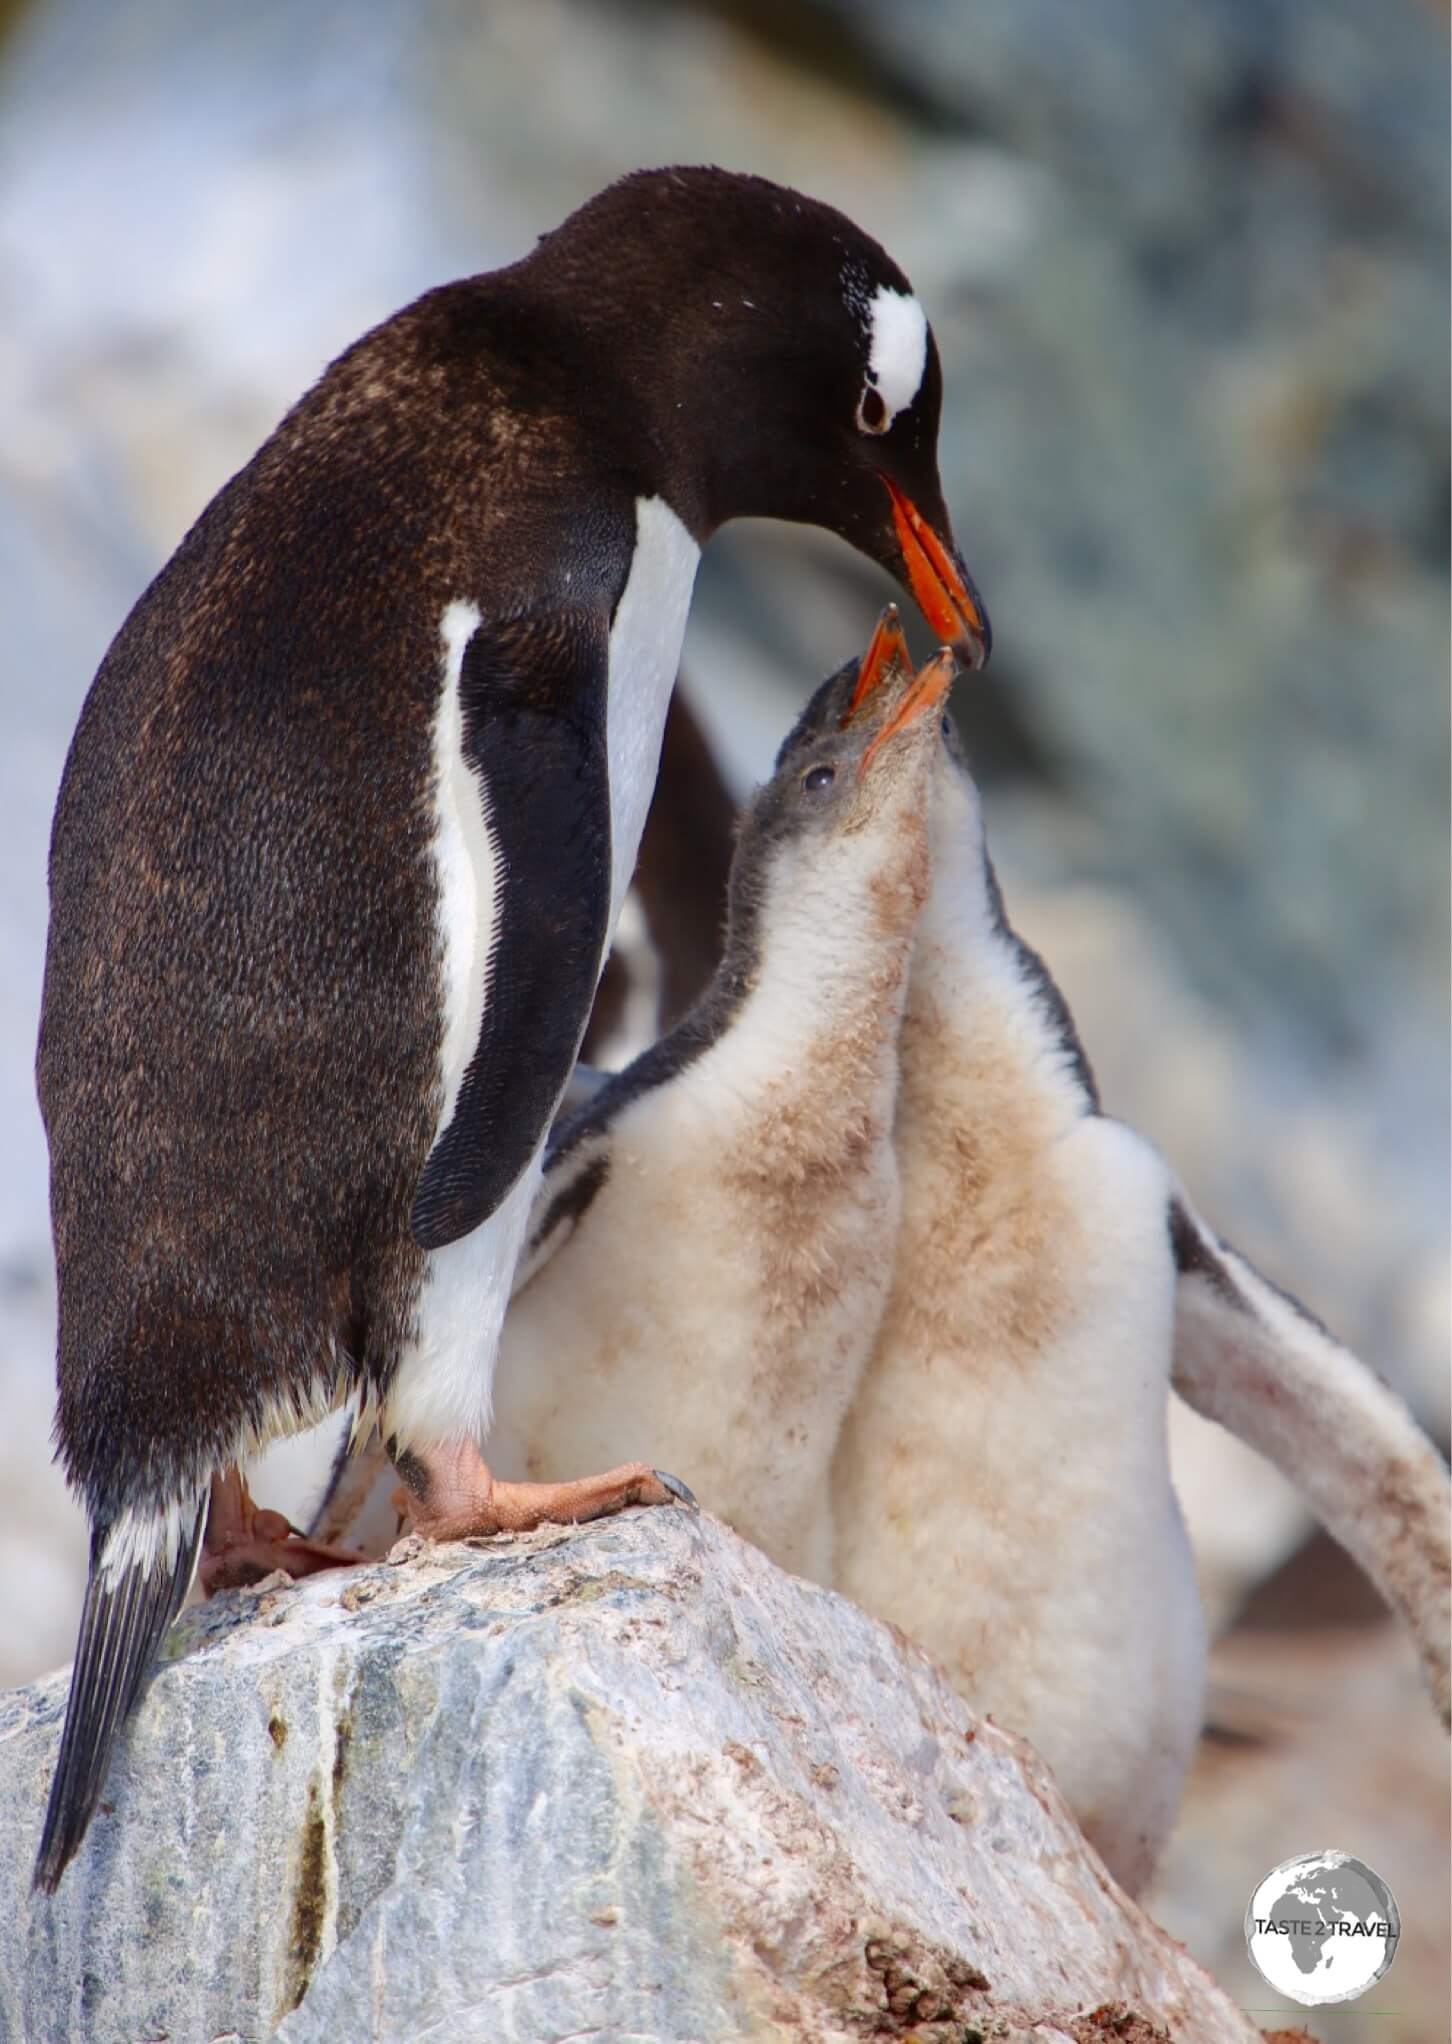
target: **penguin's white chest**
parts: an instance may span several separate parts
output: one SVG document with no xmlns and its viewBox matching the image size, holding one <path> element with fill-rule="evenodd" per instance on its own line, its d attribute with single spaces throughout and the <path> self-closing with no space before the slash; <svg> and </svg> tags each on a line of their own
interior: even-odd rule
<svg viewBox="0 0 1452 2044">
<path fill-rule="evenodd" d="M 677 673 L 700 550 L 681 520 L 660 497 L 636 501 L 636 543 L 626 584 L 615 613 L 609 640 L 607 711 L 607 742 L 611 821 L 612 867 L 609 927 L 612 934 L 631 879 L 658 770 L 666 714 Z"/>
</svg>

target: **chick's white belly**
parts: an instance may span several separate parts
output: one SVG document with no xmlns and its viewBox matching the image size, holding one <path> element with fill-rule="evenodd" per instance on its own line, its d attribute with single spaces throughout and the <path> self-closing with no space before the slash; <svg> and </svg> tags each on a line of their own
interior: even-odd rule
<svg viewBox="0 0 1452 2044">
<path fill-rule="evenodd" d="M 1079 1822 L 1124 1886 L 1135 1892 L 1145 1885 L 1174 1822 L 1201 1723 L 1205 1645 L 1192 1559 L 1178 1508 L 1168 1484 L 1154 1506 L 1121 1518 L 1122 1542 L 1069 1538 L 1031 1572 L 1009 1567 L 1000 1580 L 962 1585 L 975 1617 L 955 1656 L 954 1679 L 974 1705 L 1028 1738 L 1048 1761 Z M 1056 1586 L 1045 1579 L 1055 1563 L 1062 1577 Z M 975 1551 L 991 1552 L 992 1542 L 984 1538 Z"/>
<path fill-rule="evenodd" d="M 955 1296 L 951 1278 L 925 1314 L 923 1295 L 893 1299 L 845 1431 L 833 1480 L 839 1558 L 835 1587 L 916 1637 L 975 1706 L 1031 1740 L 1049 1762 L 1079 1820 L 1125 1884 L 1142 1885 L 1172 1821 L 1200 1723 L 1204 1638 L 1192 1560 L 1170 1480 L 1166 1429 L 1174 1296 L 1162 1168 L 1152 1152 L 1113 1124 L 1094 1121 L 1068 1138 L 1053 1155 L 1062 1201 L 1043 1170 L 1043 1226 L 1027 1264 L 1003 1249 L 993 1282 L 994 1240 L 980 1241 Z"/>
<path fill-rule="evenodd" d="M 1192 1561 L 1164 1459 L 1147 1443 L 1117 1454 L 1113 1430 L 1086 1412 L 1047 1441 L 1039 1420 L 1032 1463 L 1023 1456 L 1021 1436 L 1001 1408 L 984 1414 L 976 1452 L 948 1471 L 932 1450 L 932 1406 L 922 1415 L 922 1439 L 898 1420 L 876 1478 L 889 1502 L 885 1522 L 856 1514 L 856 1492 L 835 1494 L 839 1559 L 836 1587 L 910 1633 L 938 1660 L 973 1705 L 1031 1740 L 1052 1766 L 1080 1821 L 1119 1869 L 1123 1862 L 1106 1841 L 1147 1828 L 1164 1838 L 1199 1727 L 1204 1637 Z"/>
</svg>

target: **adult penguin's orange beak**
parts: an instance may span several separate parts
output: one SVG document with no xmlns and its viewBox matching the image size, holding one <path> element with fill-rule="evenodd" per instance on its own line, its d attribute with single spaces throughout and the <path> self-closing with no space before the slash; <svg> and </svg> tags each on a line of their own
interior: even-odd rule
<svg viewBox="0 0 1452 2044">
<path fill-rule="evenodd" d="M 951 646 L 970 669 L 984 666 L 992 647 L 992 631 L 983 605 L 945 525 L 940 533 L 886 472 L 878 472 L 891 501 L 892 514 L 907 583 L 922 613 L 940 642 Z"/>
</svg>

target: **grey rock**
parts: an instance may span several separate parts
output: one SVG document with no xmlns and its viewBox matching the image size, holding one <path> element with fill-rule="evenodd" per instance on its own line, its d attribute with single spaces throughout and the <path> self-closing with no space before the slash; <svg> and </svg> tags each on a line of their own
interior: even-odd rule
<svg viewBox="0 0 1452 2044">
<path fill-rule="evenodd" d="M 380 1567 L 225 1597 L 186 1616 L 135 1721 L 92 1834 L 53 1900 L 28 1893 L 29 1869 L 65 1691 L 59 1676 L 0 1699 L 0 1897 L 15 1934 L 0 1949 L 0 2036 L 19 2044 L 121 2044 L 121 2039 L 438 2040 L 841 2040 L 910 2033 L 927 2044 L 983 2033 L 1080 2038 L 1094 2009 L 1122 2003 L 1189 2044 L 1228 2044 L 1257 2034 L 1190 1959 L 1115 1888 L 1078 1834 L 1046 1770 L 1025 1745 L 973 1718 L 920 1653 L 840 1599 L 787 1577 L 708 1517 L 660 1509 L 585 1528 L 430 1550 L 409 1541 Z"/>
</svg>

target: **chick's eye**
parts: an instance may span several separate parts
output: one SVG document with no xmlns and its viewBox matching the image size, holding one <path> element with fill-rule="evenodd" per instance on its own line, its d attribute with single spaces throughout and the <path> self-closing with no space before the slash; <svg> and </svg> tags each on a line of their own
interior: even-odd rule
<svg viewBox="0 0 1452 2044">
<path fill-rule="evenodd" d="M 828 765 L 819 764 L 810 768 L 803 774 L 801 785 L 804 791 L 809 794 L 822 793 L 834 784 L 836 776 L 835 769 Z"/>
<path fill-rule="evenodd" d="M 856 416 L 856 421 L 860 430 L 873 434 L 880 434 L 886 431 L 889 423 L 887 406 L 880 392 L 869 383 L 864 388 L 859 399 Z"/>
</svg>

